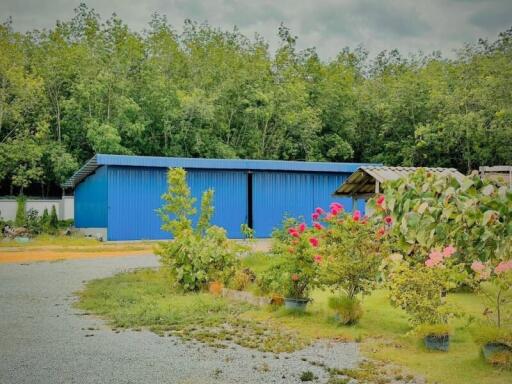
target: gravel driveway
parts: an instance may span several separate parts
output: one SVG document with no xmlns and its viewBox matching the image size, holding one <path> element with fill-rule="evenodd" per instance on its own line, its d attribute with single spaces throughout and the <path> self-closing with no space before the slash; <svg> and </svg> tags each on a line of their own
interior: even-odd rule
<svg viewBox="0 0 512 384">
<path fill-rule="evenodd" d="M 195 383 L 300 383 L 299 375 L 304 371 L 311 371 L 318 376 L 317 382 L 326 382 L 328 377 L 324 369 L 310 362 L 322 362 L 329 367 L 343 368 L 355 366 L 359 360 L 356 343 L 318 343 L 302 351 L 278 354 L 264 353 L 236 346 L 226 349 L 214 349 L 195 342 L 184 342 L 174 337 L 160 337 L 148 331 L 125 331 L 115 334 L 103 322 L 72 307 L 72 303 L 75 299 L 73 292 L 79 290 L 87 280 L 104 277 L 133 268 L 157 266 L 157 259 L 153 256 L 128 256 L 122 257 L 24 264 L 0 264 L 0 383 Z"/>
</svg>

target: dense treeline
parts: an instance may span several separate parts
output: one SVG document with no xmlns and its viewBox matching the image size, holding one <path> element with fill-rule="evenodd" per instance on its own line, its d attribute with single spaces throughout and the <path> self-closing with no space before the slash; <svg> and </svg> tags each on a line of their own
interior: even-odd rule
<svg viewBox="0 0 512 384">
<path fill-rule="evenodd" d="M 296 50 L 296 37 L 284 26 L 279 27 L 280 47 L 273 53 L 262 38 L 249 39 L 236 30 L 228 32 L 185 20 L 182 34 L 178 34 L 162 16 L 155 15 L 143 33 L 132 32 L 116 15 L 103 23 L 93 10 L 82 4 L 71 21 L 58 23 L 50 30 L 15 33 L 9 21 L 0 26 L 0 178 L 3 188 L 17 194 L 30 186 L 41 185 L 42 193 L 63 181 L 95 152 L 125 154 L 223 158 L 288 159 L 328 161 L 369 161 L 395 165 L 453 166 L 463 171 L 482 165 L 512 164 L 512 29 L 501 34 L 495 42 L 482 41 L 462 48 L 456 59 L 448 60 L 436 55 L 401 56 L 398 51 L 382 52 L 370 61 L 364 49 L 343 49 L 335 59 L 326 62 L 320 59 L 314 49 Z"/>
</svg>

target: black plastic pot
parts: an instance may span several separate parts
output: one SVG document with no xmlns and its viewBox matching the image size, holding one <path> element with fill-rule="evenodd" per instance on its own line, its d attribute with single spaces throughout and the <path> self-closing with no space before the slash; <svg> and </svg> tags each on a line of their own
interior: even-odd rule
<svg viewBox="0 0 512 384">
<path fill-rule="evenodd" d="M 498 353 L 507 352 L 512 353 L 512 348 L 509 346 L 505 344 L 498 342 L 489 342 L 482 346 L 482 352 L 486 360 L 489 360 L 494 354 Z"/>
<path fill-rule="evenodd" d="M 433 350 L 444 351 L 444 352 L 448 351 L 449 347 L 450 336 L 448 335 L 428 335 L 424 337 L 424 343 L 426 348 L 430 350 Z"/>
<path fill-rule="evenodd" d="M 305 298 L 285 298 L 284 300 L 285 308 L 290 309 L 302 311 L 304 311 L 309 301 L 309 299 Z"/>
</svg>

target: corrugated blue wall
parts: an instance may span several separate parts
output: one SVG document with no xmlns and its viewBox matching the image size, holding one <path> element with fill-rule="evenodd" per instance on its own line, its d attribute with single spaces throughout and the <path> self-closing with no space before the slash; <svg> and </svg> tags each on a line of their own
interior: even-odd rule
<svg viewBox="0 0 512 384">
<path fill-rule="evenodd" d="M 335 189 L 347 178 L 349 174 L 304 173 L 270 172 L 255 172 L 253 176 L 253 224 L 257 237 L 269 237 L 273 229 L 280 226 L 285 215 L 297 218 L 302 216 L 307 223 L 311 223 L 311 214 L 317 206 L 328 210 L 330 202 L 337 201 L 344 205 L 345 209 L 349 211 L 352 209 L 352 198 L 334 198 L 332 195 Z M 364 202 L 359 205 L 359 209 L 364 209 Z"/>
<path fill-rule="evenodd" d="M 108 223 L 107 214 L 107 200 L 108 192 L 107 167 L 102 167 L 97 169 L 95 173 L 86 178 L 83 182 L 78 185 L 75 190 L 75 205 L 74 220 L 76 228 L 106 228 Z"/>
<path fill-rule="evenodd" d="M 161 196 L 167 189 L 166 175 L 167 168 L 157 168 L 109 166 L 108 227 L 108 240 L 162 239 L 169 238 L 169 234 L 160 229 L 162 223 L 156 211 L 163 203 Z M 199 210 L 201 194 L 205 190 L 212 187 L 215 191 L 214 203 L 215 211 L 212 222 L 226 229 L 230 237 L 240 237 L 240 224 L 246 221 L 247 205 L 247 182 L 246 173 L 238 171 L 196 170 L 188 170 L 188 180 L 193 196 L 197 198 L 196 206 Z"/>
<path fill-rule="evenodd" d="M 156 211 L 163 203 L 161 196 L 167 189 L 167 168 L 157 167 L 108 166 L 100 167 L 75 188 L 75 223 L 78 228 L 99 227 L 108 227 L 108 240 L 168 239 L 170 235 L 160 229 L 162 223 Z M 327 210 L 332 201 L 340 201 L 348 211 L 352 209 L 351 198 L 332 198 L 333 191 L 348 177 L 349 173 L 289 172 L 256 171 L 252 174 L 253 180 L 253 226 L 256 232 L 256 237 L 262 238 L 270 236 L 273 229 L 280 225 L 285 214 L 295 217 L 303 216 L 310 224 L 310 215 L 316 207 L 320 206 Z M 248 222 L 248 191 L 247 170 L 214 170 L 188 169 L 188 180 L 193 196 L 197 198 L 197 209 L 203 191 L 211 187 L 215 190 L 213 223 L 226 229 L 230 238 L 241 238 L 240 225 Z M 358 204 L 360 210 L 364 210 L 364 200 Z"/>
</svg>

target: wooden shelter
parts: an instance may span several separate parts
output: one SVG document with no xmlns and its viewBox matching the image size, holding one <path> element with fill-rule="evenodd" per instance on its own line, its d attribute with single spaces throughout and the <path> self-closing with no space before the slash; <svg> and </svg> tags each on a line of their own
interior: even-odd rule
<svg viewBox="0 0 512 384">
<path fill-rule="evenodd" d="M 512 166 L 483 166 L 479 168 L 479 174 L 481 178 L 491 180 L 505 186 L 507 186 L 512 189 Z"/>
<path fill-rule="evenodd" d="M 380 192 L 382 183 L 389 181 L 399 179 L 412 173 L 421 168 L 415 167 L 399 167 L 377 166 L 362 166 L 352 173 L 334 193 L 335 196 L 348 196 L 352 197 L 354 201 L 358 199 L 362 199 L 367 200 L 375 194 Z M 455 177 L 460 182 L 465 176 L 454 168 L 435 168 L 425 167 L 424 170 L 441 175 L 445 175 Z"/>
</svg>

